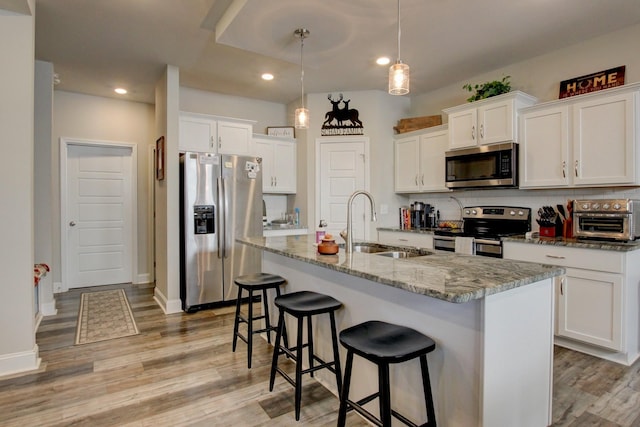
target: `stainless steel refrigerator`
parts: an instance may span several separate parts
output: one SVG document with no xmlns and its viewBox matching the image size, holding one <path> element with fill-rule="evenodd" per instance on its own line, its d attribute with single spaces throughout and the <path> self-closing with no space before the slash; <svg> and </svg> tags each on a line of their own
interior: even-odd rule
<svg viewBox="0 0 640 427">
<path fill-rule="evenodd" d="M 238 236 L 262 236 L 262 175 L 260 158 L 246 156 L 235 156 L 188 152 L 180 155 L 181 251 L 181 297 L 183 310 L 189 312 L 217 305 L 226 301 L 235 300 L 238 295 L 232 280 L 237 276 L 261 271 L 261 251 L 235 241 Z"/>
</svg>

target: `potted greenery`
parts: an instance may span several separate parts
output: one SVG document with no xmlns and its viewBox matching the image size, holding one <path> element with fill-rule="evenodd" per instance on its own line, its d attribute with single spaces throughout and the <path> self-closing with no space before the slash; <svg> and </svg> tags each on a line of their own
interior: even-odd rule
<svg viewBox="0 0 640 427">
<path fill-rule="evenodd" d="M 510 76 L 506 76 L 501 80 L 496 80 L 473 86 L 470 84 L 466 84 L 462 87 L 472 93 L 475 89 L 475 94 L 468 98 L 467 101 L 471 102 L 502 94 L 507 93 L 511 90 L 510 81 L 509 83 Z"/>
</svg>

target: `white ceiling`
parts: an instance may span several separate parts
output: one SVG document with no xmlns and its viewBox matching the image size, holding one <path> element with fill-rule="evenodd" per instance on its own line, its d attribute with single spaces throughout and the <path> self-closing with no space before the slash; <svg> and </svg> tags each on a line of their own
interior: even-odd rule
<svg viewBox="0 0 640 427">
<path fill-rule="evenodd" d="M 221 93 L 283 103 L 291 102 L 300 96 L 300 41 L 293 36 L 294 29 L 304 27 L 312 33 L 304 45 L 305 91 L 316 93 L 352 90 L 386 89 L 387 67 L 374 64 L 379 55 L 397 58 L 397 1 L 390 0 L 36 0 L 36 59 L 52 62 L 61 82 L 57 89 L 115 98 L 113 89 L 120 85 L 130 89 L 125 99 L 154 103 L 154 87 L 167 63 L 179 67 L 181 85 Z M 640 22 L 640 0 L 401 0 L 401 59 L 411 67 L 411 95 L 423 93 L 535 56 Z M 276 79 L 267 83 L 259 78 L 263 72 L 272 72 Z"/>
</svg>

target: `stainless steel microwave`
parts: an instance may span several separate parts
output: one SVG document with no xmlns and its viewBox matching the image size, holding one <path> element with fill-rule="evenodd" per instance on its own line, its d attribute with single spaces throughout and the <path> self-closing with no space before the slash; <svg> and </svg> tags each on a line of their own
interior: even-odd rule
<svg viewBox="0 0 640 427">
<path fill-rule="evenodd" d="M 517 165 L 518 161 L 518 143 L 501 143 L 474 147 L 466 149 L 447 151 L 445 155 L 446 187 L 454 189 L 500 187 L 517 187 L 518 183 Z"/>
</svg>

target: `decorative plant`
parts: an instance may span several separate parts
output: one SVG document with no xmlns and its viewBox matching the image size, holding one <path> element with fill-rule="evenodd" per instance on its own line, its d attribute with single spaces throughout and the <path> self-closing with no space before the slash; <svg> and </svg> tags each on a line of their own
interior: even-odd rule
<svg viewBox="0 0 640 427">
<path fill-rule="evenodd" d="M 482 84 L 476 84 L 474 87 L 470 84 L 466 84 L 462 87 L 472 93 L 475 89 L 475 94 L 468 98 L 467 101 L 471 102 L 502 94 L 507 93 L 511 90 L 510 81 L 509 83 L 510 76 L 506 76 L 501 80 L 496 80 Z"/>
</svg>

